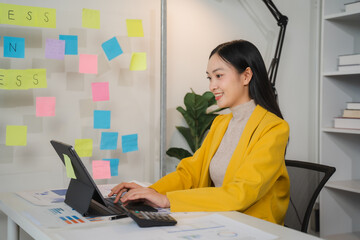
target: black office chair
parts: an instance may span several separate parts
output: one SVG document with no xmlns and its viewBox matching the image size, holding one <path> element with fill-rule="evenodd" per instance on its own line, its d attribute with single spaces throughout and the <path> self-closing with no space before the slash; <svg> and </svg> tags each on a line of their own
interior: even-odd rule
<svg viewBox="0 0 360 240">
<path fill-rule="evenodd" d="M 333 167 L 314 163 L 291 160 L 284 160 L 290 177 L 290 200 L 288 210 L 285 219 L 285 226 L 303 232 L 307 233 L 310 217 L 316 200 L 321 190 L 332 175 L 337 170 Z"/>
</svg>

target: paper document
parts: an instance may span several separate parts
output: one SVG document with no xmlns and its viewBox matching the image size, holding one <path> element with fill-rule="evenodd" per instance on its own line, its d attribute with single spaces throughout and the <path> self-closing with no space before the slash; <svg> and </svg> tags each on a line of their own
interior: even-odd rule
<svg viewBox="0 0 360 240">
<path fill-rule="evenodd" d="M 178 223 L 176 226 L 170 227 L 142 228 L 138 227 L 131 219 L 121 219 L 117 225 L 115 220 L 110 224 L 105 226 L 89 228 L 85 231 L 78 229 L 69 229 L 68 231 L 59 233 L 58 239 L 75 239 L 79 238 L 86 239 L 98 239 L 104 236 L 108 238 L 118 238 L 120 235 L 123 239 L 132 240 L 130 239 L 155 240 L 193 239 L 200 240 L 216 240 L 220 239 L 235 240 L 249 239 L 254 240 L 269 240 L 276 239 L 279 237 L 261 230 L 239 222 L 218 214 L 211 214 L 206 216 L 180 219 L 177 219 Z"/>
<path fill-rule="evenodd" d="M 58 190 L 37 191 L 35 191 L 17 192 L 16 194 L 35 205 L 44 206 L 52 205 L 56 203 L 63 202 L 64 202 L 65 197 L 66 189 L 60 189 Z"/>
</svg>

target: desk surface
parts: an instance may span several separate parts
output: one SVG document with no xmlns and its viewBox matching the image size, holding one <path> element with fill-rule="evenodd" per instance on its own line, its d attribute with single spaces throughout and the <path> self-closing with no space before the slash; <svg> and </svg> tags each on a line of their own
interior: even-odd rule
<svg viewBox="0 0 360 240">
<path fill-rule="evenodd" d="M 33 213 L 41 213 L 48 210 L 50 206 L 36 206 L 20 197 L 14 193 L 0 193 L 0 210 L 8 216 L 8 222 L 12 221 L 35 239 L 74 239 L 79 238 L 97 239 L 122 236 L 126 239 L 138 239 L 134 237 L 142 236 L 142 239 L 169 239 L 169 236 L 164 235 L 166 228 L 162 227 L 154 228 L 140 228 L 129 218 L 112 221 L 89 222 L 80 224 L 74 224 L 59 226 L 46 226 L 47 219 L 43 219 L 39 221 L 39 218 L 34 217 Z M 237 212 L 221 212 L 219 213 L 174 213 L 173 216 L 178 220 L 177 229 L 170 232 L 177 232 L 186 231 L 188 236 L 192 235 L 194 237 L 194 232 L 186 228 L 189 219 L 195 219 L 197 224 L 201 224 L 202 219 L 210 216 L 223 218 L 224 222 L 239 224 L 234 227 L 245 228 L 250 231 L 258 231 L 271 236 L 272 234 L 272 239 L 288 239 L 315 240 L 319 238 L 265 221 Z M 208 228 L 204 231 L 198 230 L 196 232 L 197 237 L 202 236 L 202 233 L 209 232 L 214 229 Z M 56 207 L 70 208 L 63 203 L 57 203 Z M 218 236 L 211 239 L 222 239 Z M 227 236 L 227 239 L 238 239 Z M 174 235 L 174 239 L 179 237 Z M 198 238 L 201 239 L 209 239 L 207 238 Z"/>
</svg>

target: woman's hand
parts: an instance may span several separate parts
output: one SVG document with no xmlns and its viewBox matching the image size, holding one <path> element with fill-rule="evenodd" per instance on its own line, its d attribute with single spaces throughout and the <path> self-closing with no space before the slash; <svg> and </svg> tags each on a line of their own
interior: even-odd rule
<svg viewBox="0 0 360 240">
<path fill-rule="evenodd" d="M 112 187 L 110 194 L 109 192 L 108 197 L 113 197 L 111 196 L 116 195 L 114 202 L 115 203 L 117 203 L 121 197 L 123 193 L 124 193 L 132 189 L 140 188 L 144 188 L 143 187 L 135 183 L 124 182 L 120 184 L 119 184 L 113 188 Z"/>
<path fill-rule="evenodd" d="M 138 188 L 134 188 L 130 190 L 125 194 L 122 196 L 121 200 L 125 205 L 130 202 L 139 200 L 143 201 L 148 205 L 155 207 L 166 208 L 170 207 L 170 203 L 168 199 L 165 195 L 159 193 L 153 189 L 145 187 L 142 187 Z"/>
<path fill-rule="evenodd" d="M 121 197 L 121 202 L 125 204 L 125 205 L 132 201 L 144 201 L 148 206 L 166 208 L 170 207 L 170 203 L 166 195 L 161 194 L 157 192 L 153 189 L 141 186 L 135 183 L 122 182 L 124 183 L 119 184 L 112 189 L 108 196 L 109 197 L 116 195 L 114 203 L 117 203 Z"/>
</svg>

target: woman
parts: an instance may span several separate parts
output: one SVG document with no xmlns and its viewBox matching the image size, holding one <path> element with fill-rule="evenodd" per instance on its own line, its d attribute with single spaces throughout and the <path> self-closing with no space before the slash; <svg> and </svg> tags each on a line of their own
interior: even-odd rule
<svg viewBox="0 0 360 240">
<path fill-rule="evenodd" d="M 213 93 L 220 108 L 230 108 L 231 113 L 217 116 L 213 122 L 209 132 L 200 148 L 195 152 L 194 156 L 181 160 L 175 172 L 167 175 L 148 188 L 142 187 L 134 183 L 122 183 L 113 188 L 109 196 L 117 194 L 115 202 L 119 200 L 121 195 L 126 192 L 120 200 L 124 203 L 140 199 L 155 207 L 170 207 L 171 211 L 229 211 L 234 210 L 272 222 L 279 224 L 283 224 L 289 201 L 289 190 L 290 184 L 284 160 L 285 151 L 289 134 L 288 123 L 284 121 L 273 92 L 272 87 L 268 79 L 264 62 L 258 50 L 252 43 L 242 40 L 238 40 L 221 44 L 212 51 L 209 58 L 207 69 L 210 89 Z"/>
</svg>

